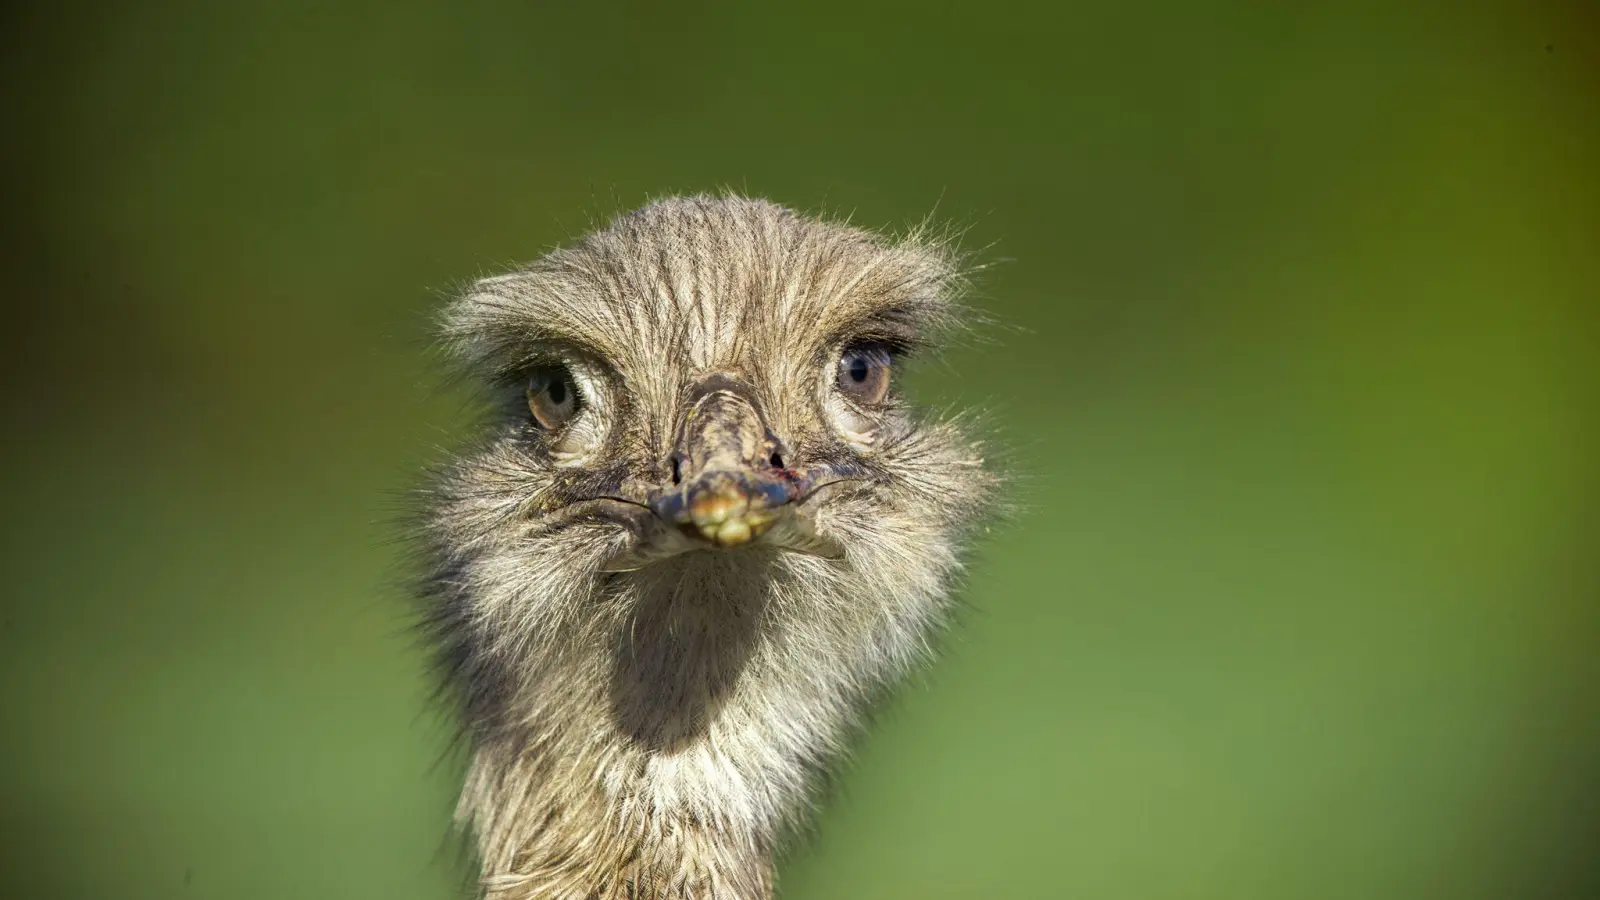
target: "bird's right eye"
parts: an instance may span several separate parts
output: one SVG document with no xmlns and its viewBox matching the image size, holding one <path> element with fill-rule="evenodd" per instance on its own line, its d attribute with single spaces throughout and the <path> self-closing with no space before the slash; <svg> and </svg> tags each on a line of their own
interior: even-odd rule
<svg viewBox="0 0 1600 900">
<path fill-rule="evenodd" d="M 578 392 L 571 375 L 564 367 L 548 366 L 536 370 L 530 375 L 526 389 L 526 397 L 530 411 L 537 425 L 546 430 L 557 430 L 570 420 L 578 408 Z"/>
</svg>

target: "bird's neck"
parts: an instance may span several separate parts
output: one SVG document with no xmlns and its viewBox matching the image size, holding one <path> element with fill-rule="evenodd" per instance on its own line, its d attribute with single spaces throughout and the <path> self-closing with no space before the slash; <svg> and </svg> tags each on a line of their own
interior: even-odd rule
<svg viewBox="0 0 1600 900">
<path fill-rule="evenodd" d="M 542 762 L 524 755 L 502 758 L 480 752 L 462 802 L 478 827 L 487 900 L 685 900 L 704 897 L 719 900 L 768 900 L 772 897 L 773 867 L 770 849 L 753 843 L 728 828 L 670 811 L 617 803 L 605 786 L 586 783 L 587 779 L 562 777 Z"/>
<path fill-rule="evenodd" d="M 761 598 L 725 588 L 684 596 L 676 588 L 686 577 L 705 589 L 708 575 L 664 567 L 661 584 L 645 584 L 617 619 L 597 615 L 560 650 L 547 655 L 510 705 L 514 724 L 479 740 L 461 806 L 476 831 L 490 900 L 688 900 L 767 900 L 772 894 L 773 848 L 784 819 L 805 806 L 797 753 L 808 748 L 799 723 L 778 720 L 806 705 L 773 697 L 773 687 L 798 683 L 793 673 L 776 671 L 783 654 L 761 632 Z"/>
<path fill-rule="evenodd" d="M 472 770 L 462 797 L 462 812 L 477 833 L 486 883 L 494 900 L 622 900 L 767 900 L 772 894 L 775 847 L 805 818 L 816 773 L 834 760 L 860 713 L 864 685 L 881 678 L 883 663 L 909 654 L 883 651 L 881 629 L 840 596 L 804 596 L 835 588 L 803 559 L 777 570 L 758 553 L 722 558 L 694 554 L 652 567 L 628 582 L 630 591 L 593 604 L 583 623 L 529 657 L 498 726 L 477 739 Z M 801 622 L 781 617 L 795 605 L 808 611 Z M 918 634 L 910 627 L 888 630 L 890 637 Z"/>
</svg>

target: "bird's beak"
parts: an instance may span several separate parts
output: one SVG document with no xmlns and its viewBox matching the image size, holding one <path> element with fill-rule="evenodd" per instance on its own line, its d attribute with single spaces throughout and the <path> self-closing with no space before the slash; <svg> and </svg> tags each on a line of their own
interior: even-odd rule
<svg viewBox="0 0 1600 900">
<path fill-rule="evenodd" d="M 739 381 L 723 376 L 714 376 L 701 385 L 689 403 L 681 423 L 672 460 L 673 481 L 653 494 L 649 505 L 656 515 L 693 539 L 723 548 L 743 545 L 762 536 L 788 513 L 800 490 L 799 477 L 785 466 L 783 445 L 766 426 L 753 394 Z"/>
<path fill-rule="evenodd" d="M 711 375 L 692 392 L 676 432 L 668 482 L 644 491 L 643 502 L 628 500 L 636 508 L 646 506 L 656 527 L 645 527 L 637 540 L 601 566 L 602 572 L 632 572 L 682 553 L 700 549 L 727 549 L 758 542 L 768 547 L 833 560 L 845 556 L 845 548 L 832 537 L 819 532 L 806 503 L 818 490 L 840 482 L 864 482 L 865 474 L 850 463 L 826 463 L 801 470 L 794 468 L 787 449 L 767 426 L 756 395 L 744 381 L 728 375 Z"/>
<path fill-rule="evenodd" d="M 754 473 L 714 471 L 699 476 L 681 494 L 683 500 L 669 520 L 691 536 L 698 536 L 720 547 L 738 546 L 761 536 L 784 513 L 790 498 L 787 484 Z"/>
</svg>

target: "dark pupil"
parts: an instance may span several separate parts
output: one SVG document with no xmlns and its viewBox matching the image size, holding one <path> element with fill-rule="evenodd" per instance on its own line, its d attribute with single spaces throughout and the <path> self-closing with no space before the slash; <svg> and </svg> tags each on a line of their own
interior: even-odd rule
<svg viewBox="0 0 1600 900">
<path fill-rule="evenodd" d="M 563 379 L 557 378 L 551 381 L 546 389 L 549 397 L 552 403 L 558 406 L 564 404 L 566 397 L 566 389 Z"/>
<path fill-rule="evenodd" d="M 857 383 L 862 383 L 866 381 L 870 372 L 870 368 L 867 360 L 860 356 L 852 358 L 848 371 L 850 378 Z"/>
</svg>

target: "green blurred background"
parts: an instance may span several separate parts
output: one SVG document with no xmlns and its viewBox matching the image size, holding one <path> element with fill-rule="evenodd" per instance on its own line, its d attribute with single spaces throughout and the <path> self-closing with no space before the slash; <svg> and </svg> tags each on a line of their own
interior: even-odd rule
<svg viewBox="0 0 1600 900">
<path fill-rule="evenodd" d="M 4 42 L 7 351 L 1 358 L 4 605 L 0 642 L 0 891 L 9 897 L 452 898 L 467 871 L 444 833 L 461 766 L 406 627 L 406 554 L 391 523 L 417 468 L 461 435 L 467 416 L 426 351 L 430 314 L 460 281 L 528 259 L 649 196 L 727 186 L 893 228 L 936 210 L 989 259 L 977 299 L 1002 325 L 913 377 L 922 399 L 991 406 L 1020 472 L 1026 511 L 977 556 L 967 618 L 944 661 L 897 700 L 822 816 L 819 838 L 784 865 L 783 898 L 1525 898 L 1583 895 L 1600 791 L 1596 424 L 1600 217 L 1600 17 L 1578 5 L 1135 3 L 518 5 L 290 2 L 7 5 Z"/>
</svg>

